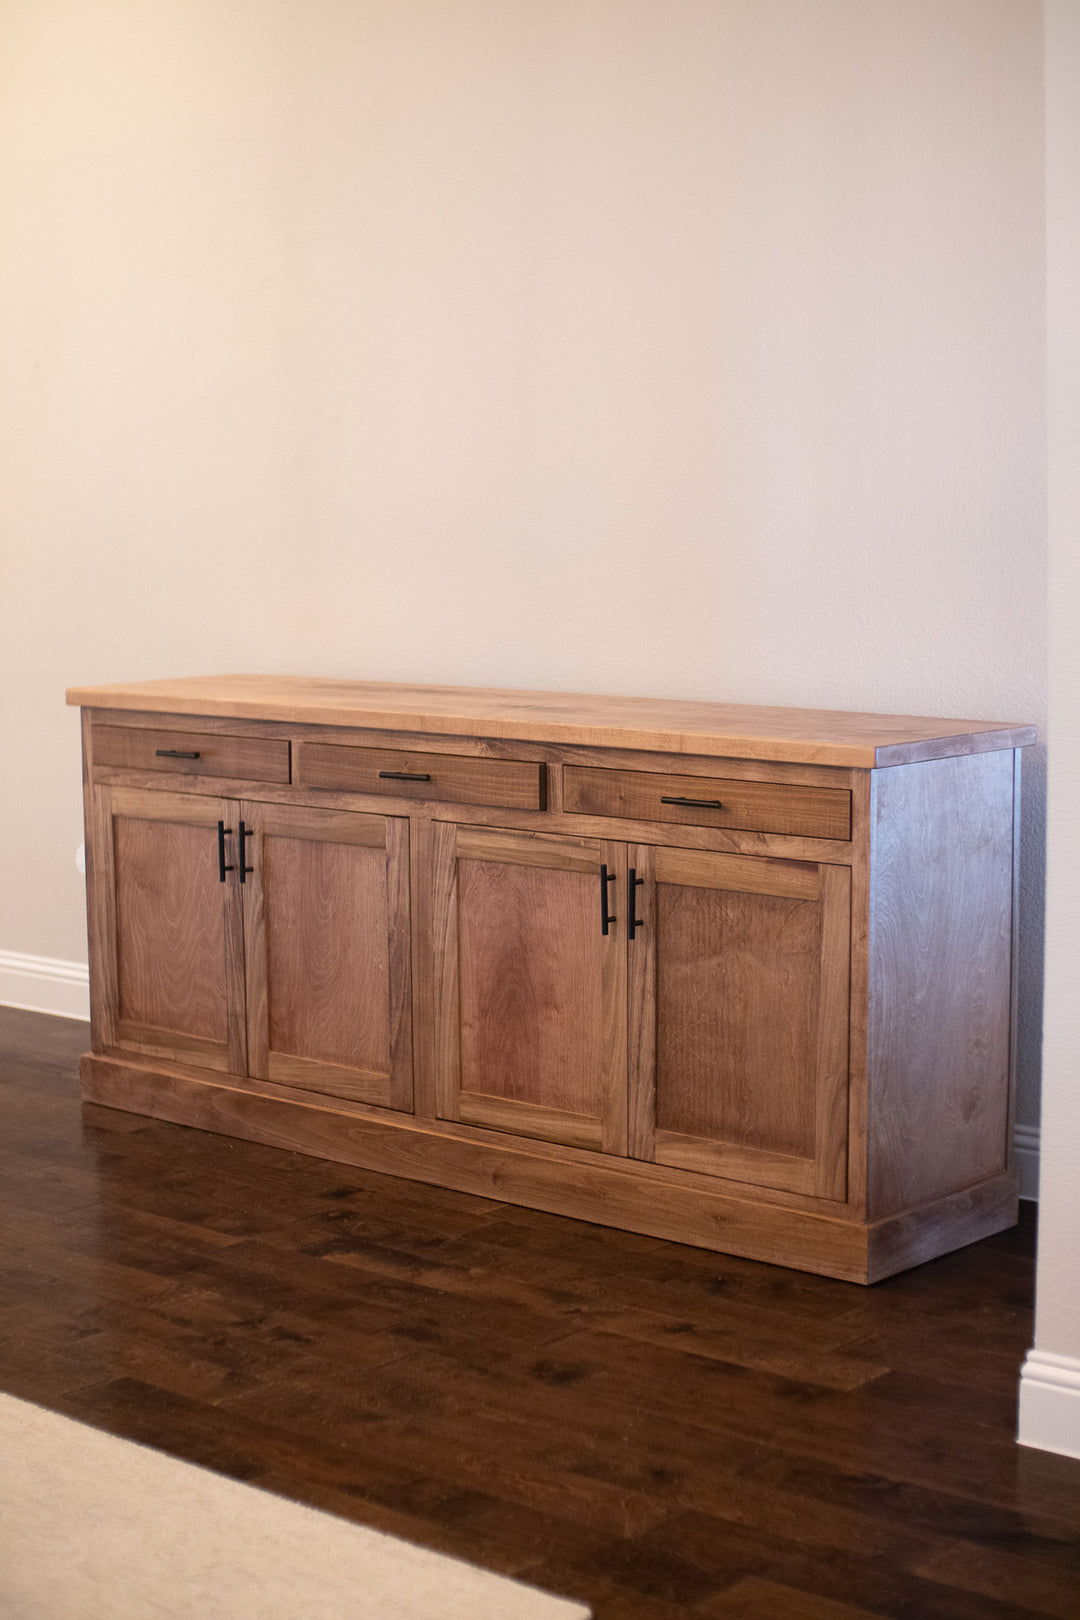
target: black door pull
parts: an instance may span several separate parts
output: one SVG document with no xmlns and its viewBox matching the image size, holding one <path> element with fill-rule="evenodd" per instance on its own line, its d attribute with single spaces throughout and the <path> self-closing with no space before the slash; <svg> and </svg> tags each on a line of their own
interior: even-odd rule
<svg viewBox="0 0 1080 1620">
<path fill-rule="evenodd" d="M 600 871 L 601 927 L 602 935 L 607 936 L 609 933 L 610 925 L 617 921 L 617 917 L 610 913 L 608 907 L 608 885 L 615 881 L 616 874 L 608 872 L 607 864 L 601 864 Z"/>
<path fill-rule="evenodd" d="M 239 878 L 241 884 L 245 884 L 246 874 L 252 872 L 254 868 L 245 864 L 246 858 L 246 840 L 254 835 L 250 829 L 246 829 L 245 822 L 241 819 L 239 823 L 239 860 L 238 864 Z"/>
<path fill-rule="evenodd" d="M 638 929 L 643 926 L 643 920 L 638 918 L 636 910 L 636 887 L 644 884 L 644 879 L 637 877 L 635 868 L 630 868 L 628 874 L 628 939 L 633 940 Z"/>
<path fill-rule="evenodd" d="M 661 796 L 661 803 L 686 807 L 719 809 L 723 808 L 721 800 L 698 799 L 676 796 Z"/>
<path fill-rule="evenodd" d="M 196 750 L 164 749 L 159 748 L 154 751 L 156 757 L 196 760 L 200 758 L 200 752 Z"/>
<path fill-rule="evenodd" d="M 219 879 L 223 884 L 226 880 L 226 873 L 235 869 L 232 865 L 226 865 L 225 838 L 231 835 L 232 829 L 225 827 L 223 819 L 217 822 L 218 832 Z"/>
<path fill-rule="evenodd" d="M 430 782 L 431 776 L 427 773 L 413 773 L 402 771 L 378 771 L 379 779 L 385 779 L 422 782 Z"/>
</svg>

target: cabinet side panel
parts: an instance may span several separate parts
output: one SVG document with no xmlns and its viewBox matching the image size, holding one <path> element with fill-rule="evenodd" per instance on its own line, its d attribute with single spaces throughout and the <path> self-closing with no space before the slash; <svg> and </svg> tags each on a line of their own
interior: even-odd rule
<svg viewBox="0 0 1080 1620">
<path fill-rule="evenodd" d="M 854 838 L 851 877 L 850 1007 L 848 1150 L 848 1202 L 853 1213 L 865 1214 L 868 1166 L 867 1159 L 868 1126 L 867 1111 L 869 910 L 870 906 L 870 832 L 872 809 L 872 771 L 854 773 L 852 787 Z"/>
<path fill-rule="evenodd" d="M 1006 1163 L 1009 1103 L 1013 823 L 1013 753 L 997 752 L 894 767 L 873 772 L 872 797 L 868 1074 L 870 1129 L 868 1200 L 872 1217 L 901 1211 L 1003 1171 Z"/>
</svg>

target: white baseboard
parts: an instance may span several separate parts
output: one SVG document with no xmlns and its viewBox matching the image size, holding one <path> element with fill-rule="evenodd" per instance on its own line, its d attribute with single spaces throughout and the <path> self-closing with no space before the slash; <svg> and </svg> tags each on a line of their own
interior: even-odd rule
<svg viewBox="0 0 1080 1620">
<path fill-rule="evenodd" d="M 89 1020 L 89 991 L 88 968 L 86 964 L 8 951 L 0 950 L 0 1005 L 84 1020 Z"/>
<path fill-rule="evenodd" d="M 1027 1126 L 1017 1124 L 1014 1130 L 1015 1163 L 1020 1177 L 1019 1197 L 1024 1200 L 1037 1201 L 1039 1193 L 1039 1170 L 1040 1136 L 1039 1127 Z"/>
<path fill-rule="evenodd" d="M 1028 1354 L 1021 1374 L 1018 1429 L 1018 1443 L 1080 1460 L 1080 1360 L 1033 1349 Z"/>
</svg>

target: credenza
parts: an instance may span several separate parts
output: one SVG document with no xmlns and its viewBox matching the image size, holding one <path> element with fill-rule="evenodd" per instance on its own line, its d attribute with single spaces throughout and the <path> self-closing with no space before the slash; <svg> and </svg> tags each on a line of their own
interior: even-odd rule
<svg viewBox="0 0 1080 1620">
<path fill-rule="evenodd" d="M 85 1100 L 572 1217 L 866 1284 L 1012 1225 L 1018 1204 L 1011 1140 L 1020 751 L 1037 733 L 1026 725 L 536 692 L 237 675 L 73 688 L 66 697 L 82 711 L 92 1043 L 80 1066 Z"/>
</svg>

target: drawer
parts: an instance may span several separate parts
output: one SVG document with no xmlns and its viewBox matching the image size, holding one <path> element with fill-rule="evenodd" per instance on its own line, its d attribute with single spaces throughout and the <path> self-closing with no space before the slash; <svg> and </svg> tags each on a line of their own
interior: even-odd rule
<svg viewBox="0 0 1080 1620">
<path fill-rule="evenodd" d="M 143 771 L 158 771 L 191 777 L 206 776 L 288 784 L 290 777 L 290 743 L 286 740 L 182 730 L 159 730 L 95 725 L 93 729 L 93 764 Z"/>
<path fill-rule="evenodd" d="M 844 840 L 850 839 L 851 795 L 849 790 L 599 768 L 566 767 L 564 771 L 564 809 L 568 812 L 654 822 L 671 822 L 763 832 Z"/>
<path fill-rule="evenodd" d="M 301 787 L 512 808 L 541 809 L 545 807 L 545 766 L 539 762 L 496 760 L 310 742 L 298 743 L 295 783 Z"/>
</svg>

